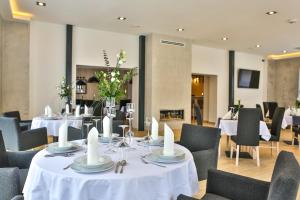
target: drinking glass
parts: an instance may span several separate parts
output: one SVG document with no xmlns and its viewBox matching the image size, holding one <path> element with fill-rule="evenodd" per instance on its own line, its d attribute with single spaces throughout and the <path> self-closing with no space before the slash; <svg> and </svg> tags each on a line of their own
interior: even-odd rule
<svg viewBox="0 0 300 200">
<path fill-rule="evenodd" d="M 126 111 L 128 115 L 127 119 L 129 122 L 129 129 L 127 133 L 126 132 L 126 137 L 128 137 L 128 142 L 129 146 L 128 150 L 135 150 L 135 148 L 131 147 L 130 146 L 132 142 L 132 137 L 134 137 L 134 132 L 132 130 L 132 124 L 133 116 L 132 116 L 135 110 L 135 106 L 134 103 L 127 103 L 126 106 Z"/>
<path fill-rule="evenodd" d="M 147 130 L 147 136 L 145 138 L 146 141 L 149 141 L 150 139 L 150 134 L 151 122 L 151 118 L 150 117 L 146 117 L 145 121 L 145 125 Z"/>
</svg>

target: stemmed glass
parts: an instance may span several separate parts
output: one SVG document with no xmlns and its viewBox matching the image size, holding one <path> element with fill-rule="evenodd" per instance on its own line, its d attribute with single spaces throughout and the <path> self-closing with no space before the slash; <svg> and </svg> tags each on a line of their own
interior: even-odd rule
<svg viewBox="0 0 300 200">
<path fill-rule="evenodd" d="M 121 147 L 128 147 L 129 146 L 127 142 L 125 140 L 125 128 L 129 127 L 127 126 L 129 125 L 120 125 L 118 126 L 122 128 L 123 135 L 122 136 L 122 140 L 119 144 L 118 146 Z"/>
<path fill-rule="evenodd" d="M 151 122 L 151 118 L 150 117 L 146 117 L 145 121 L 145 125 L 147 130 L 147 136 L 145 137 L 145 141 L 150 141 L 151 138 L 150 133 Z"/>
<path fill-rule="evenodd" d="M 96 128 L 98 131 L 99 133 L 98 126 L 98 121 L 100 121 L 100 118 L 94 118 L 93 121 L 95 121 Z"/>
<path fill-rule="evenodd" d="M 127 103 L 126 106 L 126 111 L 128 115 L 127 120 L 129 120 L 129 129 L 127 133 L 126 134 L 127 138 L 128 136 L 129 142 L 129 148 L 127 149 L 131 150 L 135 150 L 135 148 L 131 147 L 130 147 L 132 140 L 133 135 L 134 137 L 134 132 L 132 130 L 132 124 L 133 116 L 132 116 L 135 111 L 135 107 L 134 103 Z"/>
<path fill-rule="evenodd" d="M 117 152 L 113 149 L 112 138 L 113 140 L 113 118 L 116 117 L 116 113 L 115 102 L 114 98 L 110 98 L 110 99 L 106 101 L 107 115 L 109 117 L 110 123 L 109 140 L 108 151 L 107 149 L 106 153 L 113 153 Z"/>
</svg>

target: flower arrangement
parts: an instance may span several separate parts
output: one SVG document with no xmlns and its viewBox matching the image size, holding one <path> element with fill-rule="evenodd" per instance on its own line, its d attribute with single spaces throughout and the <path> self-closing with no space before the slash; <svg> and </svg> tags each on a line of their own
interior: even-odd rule
<svg viewBox="0 0 300 200">
<path fill-rule="evenodd" d="M 116 101 L 119 101 L 125 94 L 125 90 L 124 85 L 129 82 L 132 78 L 132 77 L 136 75 L 136 68 L 133 68 L 128 71 L 124 74 L 122 75 L 120 71 L 120 68 L 122 64 L 126 63 L 126 52 L 123 50 L 119 51 L 121 52 L 117 55 L 117 62 L 115 67 L 110 67 L 110 63 L 107 54 L 105 50 L 103 50 L 103 53 L 105 64 L 108 69 L 106 72 L 102 71 L 96 72 L 96 76 L 99 81 L 98 85 L 98 89 L 100 98 L 115 98 Z"/>
<path fill-rule="evenodd" d="M 62 99 L 66 98 L 64 99 L 68 100 L 71 99 L 72 93 L 72 86 L 68 84 L 67 83 L 65 77 L 63 77 L 62 81 L 60 83 L 57 87 L 59 97 Z"/>
</svg>

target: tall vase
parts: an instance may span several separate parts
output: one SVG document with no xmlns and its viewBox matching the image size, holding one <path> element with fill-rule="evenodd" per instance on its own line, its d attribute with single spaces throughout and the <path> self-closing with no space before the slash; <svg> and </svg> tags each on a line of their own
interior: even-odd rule
<svg viewBox="0 0 300 200">
<path fill-rule="evenodd" d="M 106 100 L 106 108 L 107 110 L 106 115 L 109 117 L 110 121 L 109 119 L 110 123 L 110 128 L 109 132 L 110 136 L 112 136 L 113 128 L 113 119 L 116 115 L 115 102 L 115 98 L 113 97 L 107 97 Z"/>
</svg>

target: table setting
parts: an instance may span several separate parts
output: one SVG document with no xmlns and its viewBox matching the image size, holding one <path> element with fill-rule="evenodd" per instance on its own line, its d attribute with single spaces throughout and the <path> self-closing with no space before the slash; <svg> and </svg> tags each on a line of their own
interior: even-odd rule
<svg viewBox="0 0 300 200">
<path fill-rule="evenodd" d="M 67 123 L 65 122 L 60 128 L 59 141 L 50 145 L 45 149 L 39 152 L 33 159 L 23 191 L 25 199 L 70 199 L 74 200 L 85 199 L 144 199 L 148 200 L 159 199 L 175 199 L 181 193 L 189 195 L 195 194 L 198 190 L 198 182 L 197 173 L 192 154 L 184 147 L 174 143 L 174 133 L 168 125 L 164 124 L 163 146 L 137 145 L 147 139 L 133 137 L 131 143 L 124 146 L 119 145 L 128 141 L 128 137 L 120 137 L 118 142 L 113 142 L 114 153 L 106 153 L 109 148 L 109 144 L 100 142 L 98 130 L 94 127 L 90 130 L 86 140 L 71 141 L 67 141 Z"/>
</svg>

